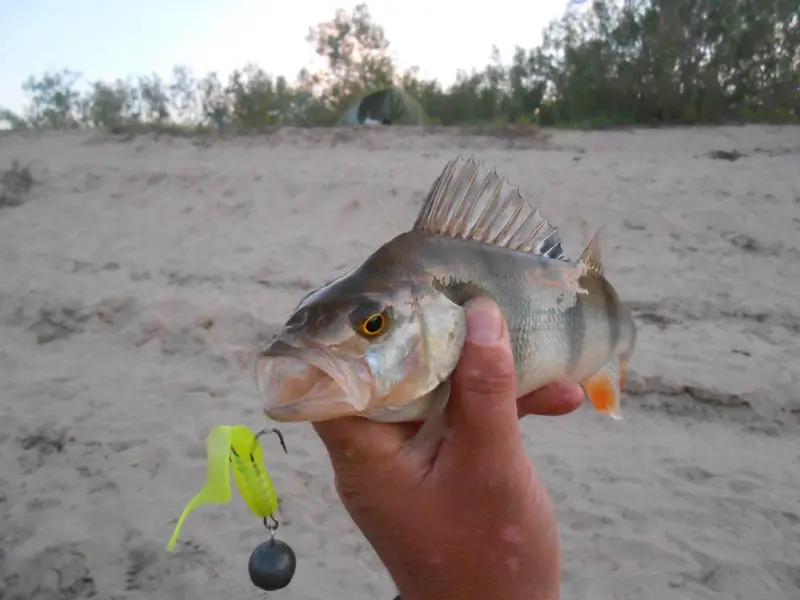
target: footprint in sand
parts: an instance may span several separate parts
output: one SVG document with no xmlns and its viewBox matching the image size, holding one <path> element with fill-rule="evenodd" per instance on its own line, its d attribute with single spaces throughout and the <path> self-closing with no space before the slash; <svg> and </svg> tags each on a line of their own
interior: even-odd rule
<svg viewBox="0 0 800 600">
<path fill-rule="evenodd" d="M 715 474 L 701 467 L 694 465 L 687 465 L 685 466 L 680 466 L 670 469 L 673 474 L 679 478 L 692 483 L 703 483 L 715 477 Z"/>
</svg>

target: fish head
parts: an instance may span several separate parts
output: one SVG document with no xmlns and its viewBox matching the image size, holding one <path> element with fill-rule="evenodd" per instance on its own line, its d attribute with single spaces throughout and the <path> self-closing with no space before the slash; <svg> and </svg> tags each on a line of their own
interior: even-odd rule
<svg viewBox="0 0 800 600">
<path fill-rule="evenodd" d="M 397 411 L 436 388 L 453 370 L 459 358 L 465 335 L 464 310 L 437 292 L 417 296 L 409 285 L 373 285 L 371 290 L 331 284 L 307 296 L 257 359 L 256 376 L 265 415 L 273 420 L 288 422 L 325 420 L 347 416 Z"/>
</svg>

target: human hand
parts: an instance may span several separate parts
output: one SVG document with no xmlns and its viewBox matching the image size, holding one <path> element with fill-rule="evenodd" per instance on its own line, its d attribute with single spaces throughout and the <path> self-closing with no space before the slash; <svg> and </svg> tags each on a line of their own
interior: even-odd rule
<svg viewBox="0 0 800 600">
<path fill-rule="evenodd" d="M 495 303 L 478 298 L 467 305 L 468 334 L 460 361 L 452 377 L 452 394 L 446 412 L 449 432 L 437 447 L 410 445 L 419 425 L 404 423 L 380 423 L 353 416 L 313 424 L 329 452 L 340 499 L 394 579 L 403 600 L 463 600 L 493 598 L 500 600 L 551 600 L 559 598 L 561 567 L 560 545 L 552 503 L 523 446 L 518 419 L 528 414 L 551 415 L 567 414 L 580 406 L 584 397 L 581 387 L 554 383 L 515 401 L 514 363 L 506 325 Z"/>
</svg>

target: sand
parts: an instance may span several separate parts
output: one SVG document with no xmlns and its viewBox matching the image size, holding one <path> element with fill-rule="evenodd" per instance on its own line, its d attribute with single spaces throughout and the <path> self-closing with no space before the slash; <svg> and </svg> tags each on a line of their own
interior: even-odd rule
<svg viewBox="0 0 800 600">
<path fill-rule="evenodd" d="M 164 549 L 177 516 L 204 479 L 204 437 L 212 426 L 226 422 L 260 427 L 260 407 L 250 366 L 254 350 L 284 319 L 302 294 L 348 268 L 412 223 L 424 193 L 447 161 L 461 152 L 496 165 L 561 228 L 567 253 L 576 256 L 597 226 L 604 225 L 603 252 L 608 276 L 635 311 L 639 332 L 619 423 L 599 416 L 588 405 L 566 418 L 524 420 L 526 443 L 556 503 L 565 552 L 564 599 L 709 599 L 778 600 L 800 597 L 800 147 L 800 128 L 752 127 L 577 133 L 561 132 L 530 142 L 408 130 L 280 132 L 275 135 L 218 139 L 64 133 L 0 136 L 0 170 L 17 158 L 35 178 L 24 205 L 0 210 L 0 598 L 177 599 L 260 598 L 246 576 L 248 553 L 265 538 L 264 528 L 237 497 L 228 505 L 203 508 L 189 517 L 175 554 Z M 281 535 L 300 555 L 295 582 L 274 598 L 379 600 L 394 597 L 392 582 L 339 503 L 326 456 L 310 425 L 282 426 L 291 453 L 284 457 L 275 440 L 267 442 L 267 460 L 284 505 Z M 741 152 L 735 161 L 714 157 L 717 150 Z"/>
</svg>

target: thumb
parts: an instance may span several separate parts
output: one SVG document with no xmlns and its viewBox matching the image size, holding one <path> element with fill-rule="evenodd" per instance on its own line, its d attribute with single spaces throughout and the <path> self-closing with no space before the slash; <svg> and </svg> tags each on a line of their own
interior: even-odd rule
<svg viewBox="0 0 800 600">
<path fill-rule="evenodd" d="M 465 452 L 483 457 L 505 455 L 511 449 L 520 445 L 515 376 L 515 367 L 506 322 L 497 304 L 488 298 L 478 298 L 466 303 L 467 336 L 459 362 L 452 376 L 453 391 L 449 405 L 452 433 L 452 443 L 458 445 Z"/>
</svg>

